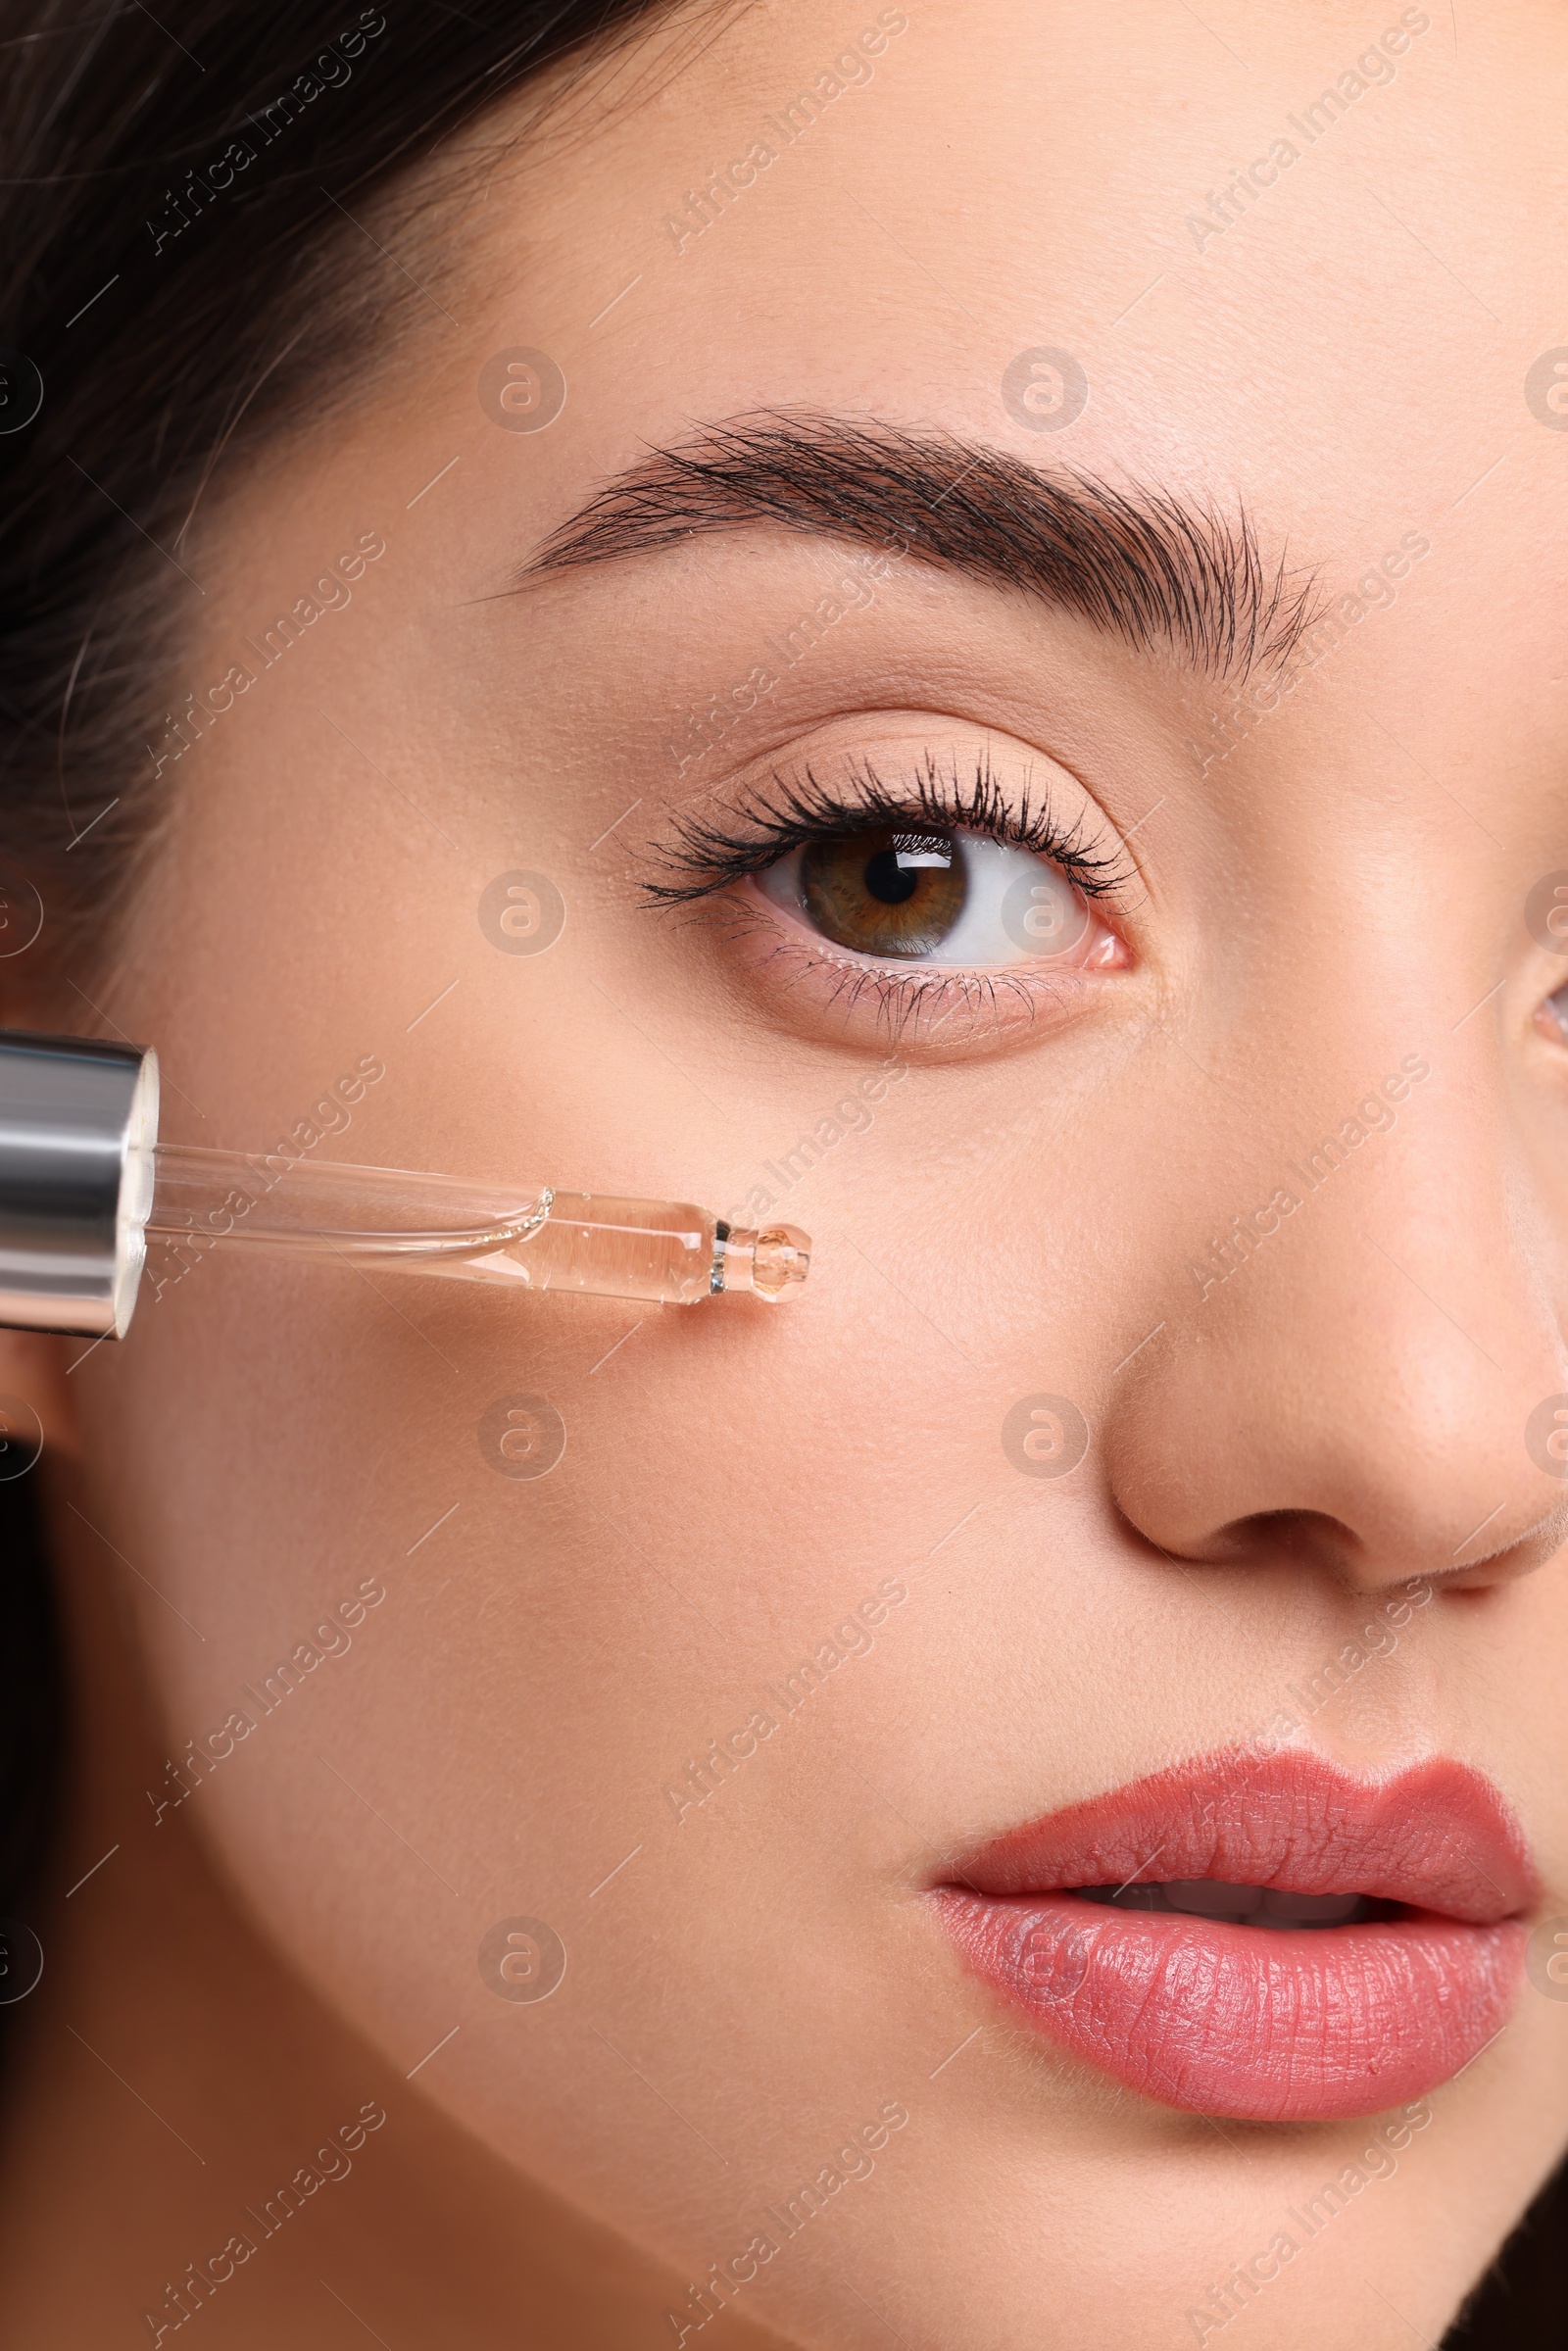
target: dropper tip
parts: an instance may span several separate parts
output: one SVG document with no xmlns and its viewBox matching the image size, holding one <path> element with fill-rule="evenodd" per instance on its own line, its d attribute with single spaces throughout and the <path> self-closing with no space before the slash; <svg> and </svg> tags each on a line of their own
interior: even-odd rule
<svg viewBox="0 0 1568 2351">
<path fill-rule="evenodd" d="M 722 1248 L 723 1287 L 724 1293 L 748 1291 L 770 1303 L 782 1303 L 796 1296 L 809 1272 L 811 1245 L 809 1235 L 792 1225 L 775 1225 L 762 1230 L 733 1229 L 725 1237 Z"/>
</svg>

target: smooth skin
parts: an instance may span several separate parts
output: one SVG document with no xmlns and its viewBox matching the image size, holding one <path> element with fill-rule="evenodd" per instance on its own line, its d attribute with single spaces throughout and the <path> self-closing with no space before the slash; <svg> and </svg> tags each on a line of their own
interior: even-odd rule
<svg viewBox="0 0 1568 2351">
<path fill-rule="evenodd" d="M 75 985 L 165 1059 L 169 1138 L 265 1150 L 366 1056 L 385 1064 L 322 1154 L 738 1206 L 890 1056 L 887 1030 L 730 923 L 669 921 L 640 898 L 675 815 L 809 757 L 899 762 L 991 744 L 1007 775 L 1054 773 L 1134 868 L 1110 924 L 1127 953 L 1026 1024 L 914 1029 L 882 1095 L 788 1196 L 818 1254 L 799 1304 L 652 1311 L 214 1258 L 143 1304 L 123 1347 L 7 1341 L 2 1385 L 35 1396 L 78 1686 L 74 1792 L 10 2108 L 0 2313 L 17 2343 L 156 2340 L 167 2286 L 212 2256 L 368 2101 L 387 2121 L 200 2308 L 207 2346 L 669 2344 L 702 2313 L 687 2295 L 824 2166 L 845 2182 L 711 2322 L 729 2340 L 988 2350 L 1212 2340 L 1188 2314 L 1369 2143 L 1374 2123 L 1247 2127 L 1144 2100 L 1018 2032 L 939 1933 L 927 1891 L 951 1856 L 1019 1823 L 1250 1734 L 1413 1577 L 1434 1596 L 1299 1732 L 1358 1773 L 1449 1754 L 1493 1777 L 1535 1845 L 1547 1918 L 1568 1911 L 1563 1489 L 1526 1451 L 1530 1414 L 1568 1386 L 1568 1045 L 1536 1017 L 1568 969 L 1524 924 L 1534 885 L 1568 862 L 1564 438 L 1526 404 L 1526 371 L 1559 340 L 1565 27 L 1556 7 L 1440 8 L 1310 145 L 1287 124 L 1401 18 L 1390 7 L 931 0 L 711 227 L 678 245 L 664 219 L 878 15 L 800 0 L 747 12 L 662 81 L 575 111 L 565 139 L 512 149 L 504 113 L 468 130 L 475 171 L 433 232 L 396 249 L 430 291 L 353 400 L 210 490 L 180 556 L 205 588 L 169 696 L 208 687 L 365 532 L 387 551 L 165 776 L 172 828 L 108 969 L 23 975 L 8 1017 L 89 1026 Z M 1019 594 L 904 562 L 719 746 L 682 771 L 665 745 L 863 550 L 762 526 L 510 589 L 516 566 L 609 476 L 698 427 L 769 408 L 872 417 L 1252 514 L 1264 548 L 1338 603 L 1412 532 L 1430 547 L 1254 726 L 1214 734 L 1231 690 Z M 1437 2337 L 1568 2138 L 1568 2006 L 1526 1984 L 1504 2034 L 1431 2101 L 1431 2124 L 1250 2301 L 1250 2344 L 1370 2351 Z M 1412 1053 L 1432 1074 L 1230 1280 L 1200 1296 L 1191 1262 Z M 547 431 L 501 430 L 475 395 L 486 362 L 513 345 L 551 353 L 569 397 Z M 1093 1442 L 1062 1480 L 1020 1475 L 1000 1442 L 1011 1406 L 1041 1392 L 1076 1402 Z M 485 887 L 516 868 L 552 877 L 567 916 L 548 953 L 499 953 L 475 916 Z M 475 1432 L 511 1392 L 547 1395 L 568 1442 L 544 1479 L 496 1475 Z M 498 1998 L 477 1965 L 489 1930 L 520 1916 L 558 1933 L 568 1967 L 548 2000 Z M 1091 391 L 1070 428 L 1026 430 L 998 390 L 1019 351 L 1071 351 Z M 368 1581 L 386 1593 L 268 1715 L 242 1695 Z M 767 1694 L 887 1583 L 905 1592 L 791 1716 Z M 248 1704 L 257 1727 L 175 1806 L 166 1765 Z M 700 1804 L 678 1804 L 688 1766 L 762 1711 L 777 1724 Z M 1217 234 L 1207 198 L 1282 137 L 1301 152 Z"/>
</svg>

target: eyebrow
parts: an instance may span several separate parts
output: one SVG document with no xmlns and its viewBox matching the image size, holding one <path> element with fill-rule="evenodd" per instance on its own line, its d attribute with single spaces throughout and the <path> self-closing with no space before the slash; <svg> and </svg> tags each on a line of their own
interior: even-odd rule
<svg viewBox="0 0 1568 2351">
<path fill-rule="evenodd" d="M 1229 514 L 1163 490 L 1118 488 L 1073 468 L 1046 473 L 1010 453 L 955 435 L 925 433 L 872 420 L 769 411 L 702 428 L 688 441 L 657 450 L 603 484 L 527 561 L 517 580 L 646 555 L 705 534 L 768 523 L 808 535 L 871 543 L 1073 612 L 1141 652 L 1163 646 L 1205 674 L 1238 676 L 1283 665 L 1315 618 L 1312 578 L 1265 562 L 1256 531 L 1244 507 Z"/>
</svg>

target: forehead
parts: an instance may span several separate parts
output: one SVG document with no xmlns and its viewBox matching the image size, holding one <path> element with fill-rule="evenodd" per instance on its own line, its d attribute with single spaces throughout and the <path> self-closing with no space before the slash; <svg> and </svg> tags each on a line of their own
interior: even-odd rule
<svg viewBox="0 0 1568 2351">
<path fill-rule="evenodd" d="M 494 312 L 498 336 L 548 351 L 569 382 L 575 431 L 539 453 L 533 478 L 564 501 L 572 469 L 610 470 L 702 419 L 794 405 L 938 422 L 1024 456 L 1248 504 L 1276 545 L 1340 573 L 1375 563 L 1407 527 L 1432 537 L 1455 624 L 1479 606 L 1531 638 L 1546 625 L 1541 591 L 1561 583 L 1565 440 L 1552 402 L 1556 236 L 1565 173 L 1559 131 L 1568 33 L 1558 11 L 1526 4 L 1488 24 L 1446 7 L 1254 6 L 1195 13 L 1149 0 L 1093 12 L 1069 0 L 979 0 L 847 12 L 798 0 L 718 23 L 707 44 L 654 62 L 650 85 L 495 173 L 471 221 L 506 296 Z"/>
</svg>

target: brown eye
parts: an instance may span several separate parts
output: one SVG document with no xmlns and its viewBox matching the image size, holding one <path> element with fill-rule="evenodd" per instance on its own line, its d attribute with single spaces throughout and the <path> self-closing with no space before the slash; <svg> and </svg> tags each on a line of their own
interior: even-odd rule
<svg viewBox="0 0 1568 2351">
<path fill-rule="evenodd" d="M 824 936 L 840 946 L 872 957 L 916 958 L 928 956 L 948 939 L 963 910 L 969 891 L 964 860 L 953 833 L 882 828 L 849 835 L 827 837 L 807 846 L 801 856 L 800 886 L 803 909 Z"/>
<path fill-rule="evenodd" d="M 981 971 L 1053 962 L 1059 971 L 1120 962 L 1121 947 L 1063 870 L 1045 854 L 959 827 L 898 819 L 824 830 L 755 874 L 757 891 L 795 918 L 805 933 L 872 963 Z"/>
</svg>

